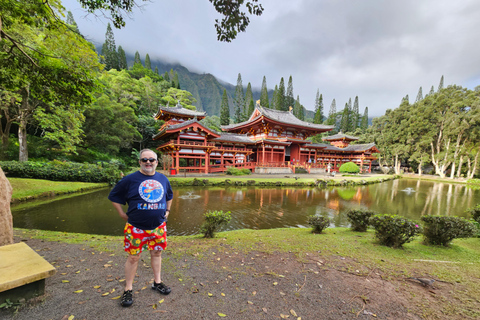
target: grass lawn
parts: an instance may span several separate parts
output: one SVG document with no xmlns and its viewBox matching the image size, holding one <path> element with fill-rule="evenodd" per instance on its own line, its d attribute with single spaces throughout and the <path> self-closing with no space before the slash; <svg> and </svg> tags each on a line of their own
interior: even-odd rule
<svg viewBox="0 0 480 320">
<path fill-rule="evenodd" d="M 22 201 L 40 197 L 80 192 L 98 188 L 106 187 L 109 185 L 105 183 L 91 183 L 77 182 L 55 181 L 36 179 L 14 178 L 8 178 L 9 181 L 13 189 L 12 201 Z"/>
</svg>

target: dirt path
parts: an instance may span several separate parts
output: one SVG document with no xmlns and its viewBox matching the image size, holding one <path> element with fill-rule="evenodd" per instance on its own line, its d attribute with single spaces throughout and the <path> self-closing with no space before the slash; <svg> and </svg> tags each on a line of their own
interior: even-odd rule
<svg viewBox="0 0 480 320">
<path fill-rule="evenodd" d="M 421 319 L 414 301 L 439 300 L 451 289 L 446 285 L 433 291 L 407 281 L 383 280 L 382 275 L 372 271 L 366 276 L 359 276 L 345 272 L 348 261 L 341 257 L 328 258 L 338 267 L 332 268 L 325 267 L 327 260 L 315 253 L 309 254 L 309 260 L 301 262 L 291 253 L 267 254 L 259 251 L 243 254 L 223 245 L 191 255 L 174 255 L 176 245 L 173 241 L 164 255 L 163 281 L 173 288 L 170 296 L 162 296 L 150 289 L 152 278 L 148 256 L 139 265 L 137 281 L 134 287 L 134 306 L 122 309 L 117 298 L 123 291 L 123 268 L 125 257 L 120 244 L 113 244 L 109 251 L 101 251 L 82 244 L 69 244 L 25 238 L 17 234 L 14 242 L 24 241 L 57 268 L 57 274 L 46 281 L 46 295 L 24 304 L 14 315 L 11 310 L 0 310 L 0 319 L 67 319 L 73 315 L 75 319 L 220 319 L 224 315 L 228 319 Z M 91 236 L 100 240 L 102 236 Z"/>
</svg>

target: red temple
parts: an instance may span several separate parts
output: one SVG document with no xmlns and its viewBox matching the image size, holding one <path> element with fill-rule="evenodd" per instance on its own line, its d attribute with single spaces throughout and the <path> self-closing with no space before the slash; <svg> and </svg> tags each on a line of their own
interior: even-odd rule
<svg viewBox="0 0 480 320">
<path fill-rule="evenodd" d="M 261 107 L 258 102 L 254 111 L 247 121 L 222 127 L 223 132 L 215 132 L 198 121 L 206 117 L 205 112 L 200 112 L 187 109 L 179 105 L 175 107 L 159 107 L 155 120 L 165 120 L 164 124 L 153 138 L 163 142 L 156 149 L 173 158 L 172 169 L 206 173 L 227 171 L 228 167 L 247 168 L 255 172 L 274 173 L 282 173 L 295 172 L 295 168 L 304 167 L 309 173 L 324 172 L 329 166 L 331 171 L 337 171 L 342 163 L 352 161 L 358 164 L 362 171 L 371 172 L 371 161 L 377 159 L 373 154 L 379 152 L 374 143 L 350 146 L 350 142 L 359 138 L 340 134 L 323 138 L 332 144 L 312 144 L 307 138 L 333 129 L 333 126 L 314 124 L 300 120 L 293 115 L 291 111 L 280 111 Z M 368 168 L 363 167 L 368 164 Z"/>
</svg>

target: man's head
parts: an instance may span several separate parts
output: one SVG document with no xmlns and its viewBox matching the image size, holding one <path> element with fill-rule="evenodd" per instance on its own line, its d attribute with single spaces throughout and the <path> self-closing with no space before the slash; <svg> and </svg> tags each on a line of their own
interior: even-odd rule
<svg viewBox="0 0 480 320">
<path fill-rule="evenodd" d="M 155 174 L 155 170 L 158 164 L 157 156 L 156 153 L 149 149 L 144 149 L 140 151 L 140 160 L 139 158 L 140 170 L 141 172 L 146 175 L 153 175 Z"/>
</svg>

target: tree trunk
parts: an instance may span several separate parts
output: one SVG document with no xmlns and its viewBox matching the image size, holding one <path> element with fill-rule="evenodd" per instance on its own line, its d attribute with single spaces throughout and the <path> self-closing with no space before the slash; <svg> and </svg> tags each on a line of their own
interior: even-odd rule
<svg viewBox="0 0 480 320">
<path fill-rule="evenodd" d="M 463 163 L 463 155 L 461 155 L 459 161 L 459 163 L 457 173 L 457 177 L 460 178 L 461 176 L 461 170 Z"/>
<path fill-rule="evenodd" d="M 422 176 L 422 167 L 423 161 L 420 161 L 418 168 L 418 175 L 421 176 Z"/>
<path fill-rule="evenodd" d="M 468 177 L 466 178 L 471 179 L 474 177 L 477 167 L 478 159 L 478 158 L 480 151 L 480 150 L 476 152 L 475 158 L 473 163 L 473 167 Z"/>
<path fill-rule="evenodd" d="M 19 127 L 18 131 L 19 149 L 19 162 L 28 161 L 27 135 L 26 128 L 27 124 L 29 100 L 29 89 L 25 87 L 22 91 L 22 96 L 21 109 L 19 112 Z"/>
</svg>

